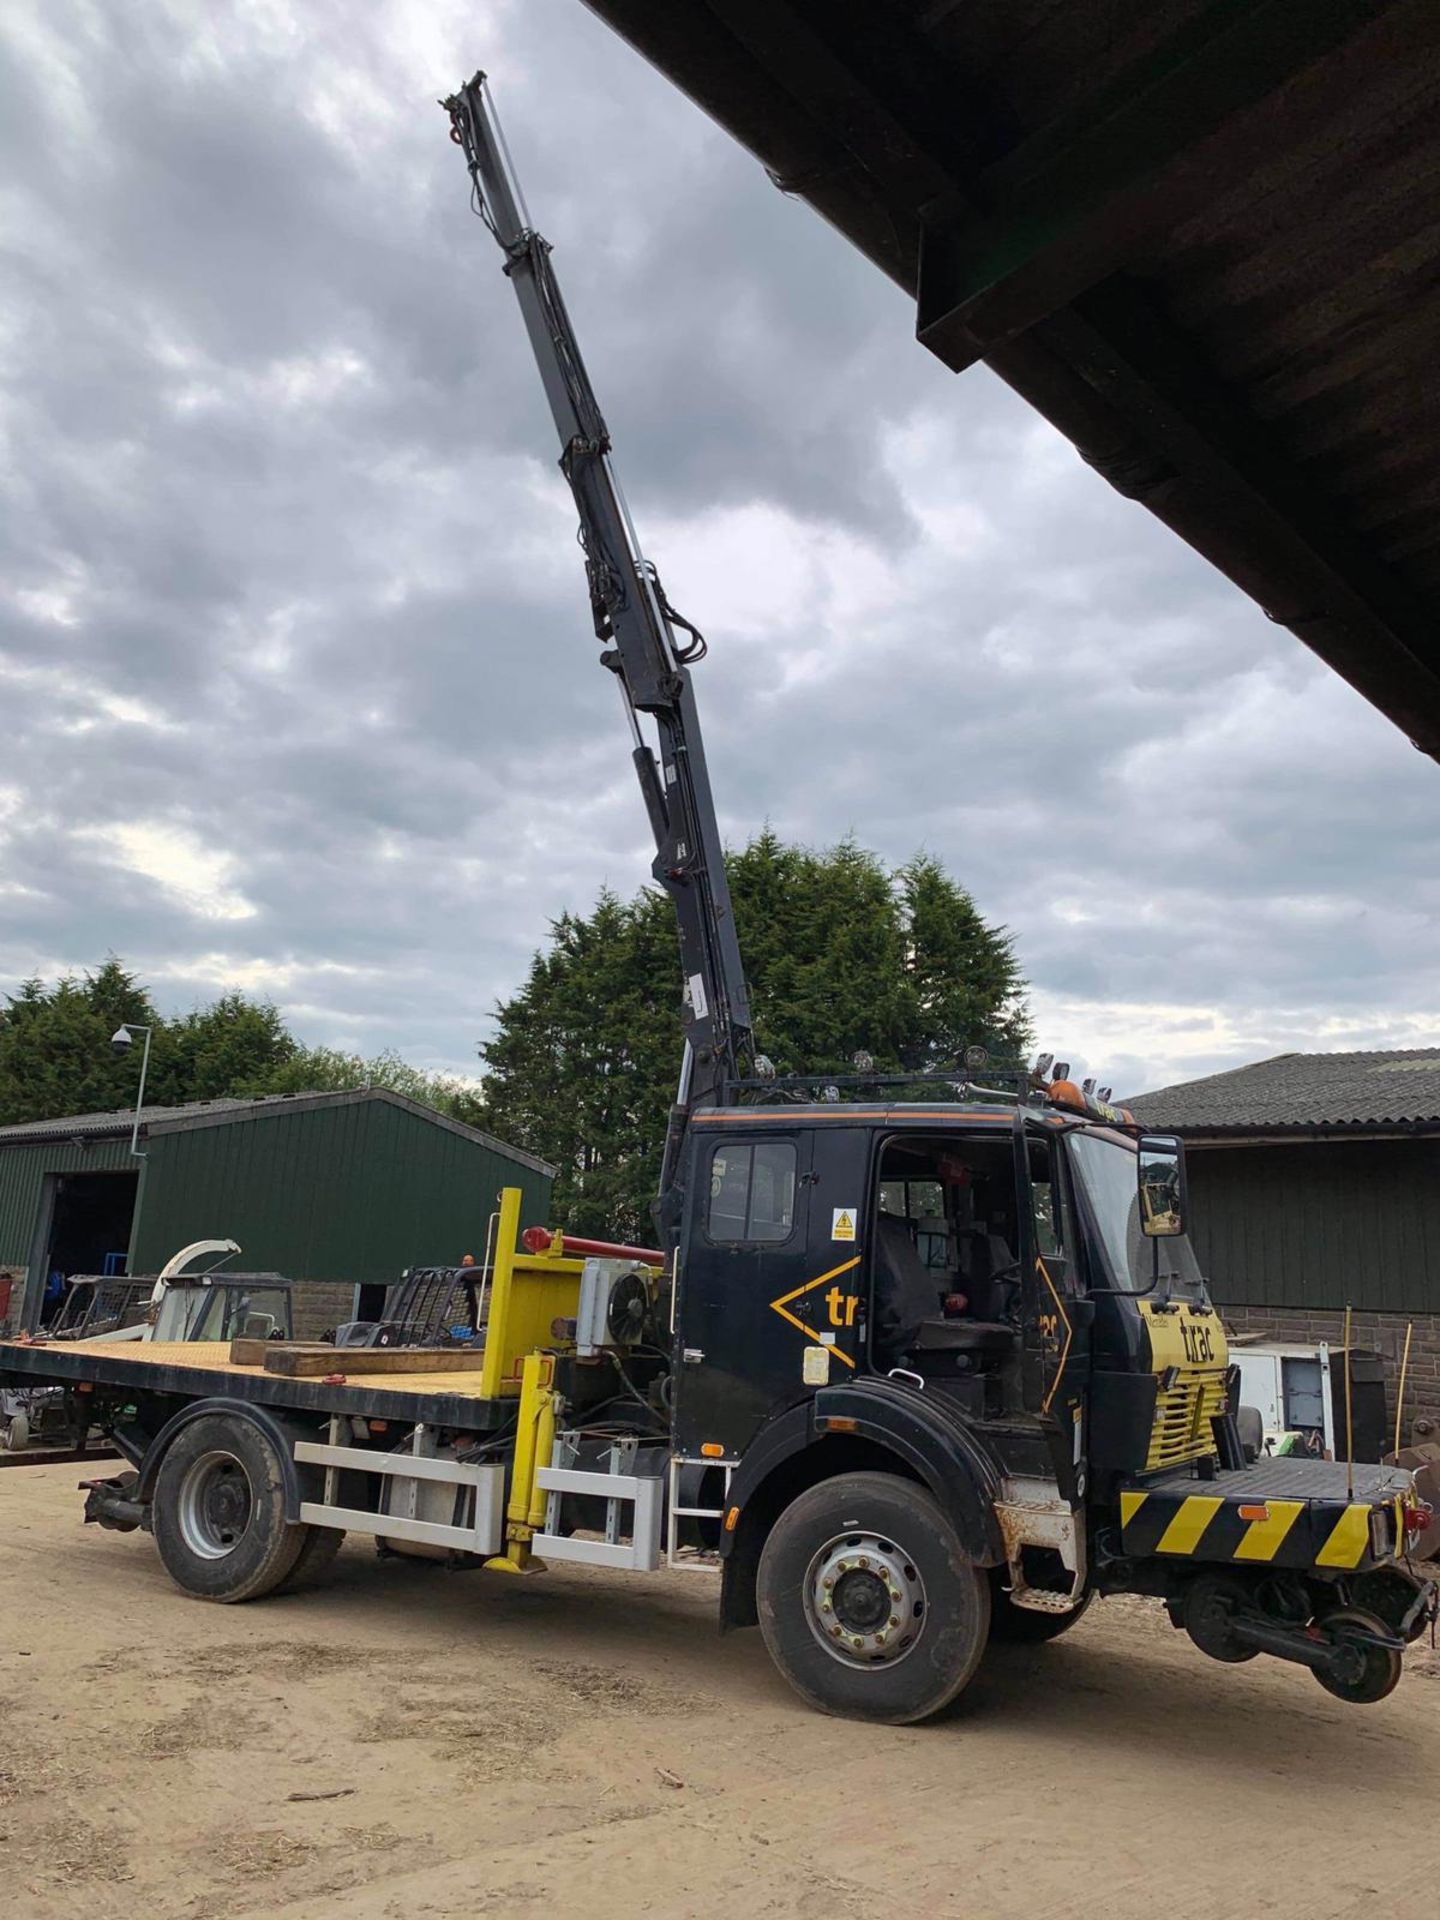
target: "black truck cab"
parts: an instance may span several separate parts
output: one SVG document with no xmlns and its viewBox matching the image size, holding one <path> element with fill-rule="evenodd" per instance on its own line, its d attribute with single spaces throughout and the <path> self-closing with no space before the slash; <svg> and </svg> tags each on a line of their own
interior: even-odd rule
<svg viewBox="0 0 1440 1920">
<path fill-rule="evenodd" d="M 765 1622 L 765 1555 L 777 1513 L 844 1473 L 902 1474 L 928 1488 L 949 1517 L 967 1557 L 990 1574 L 993 1629 L 1021 1639 L 1047 1639 L 1073 1622 L 1096 1593 L 1127 1591 L 1159 1595 L 1204 1651 L 1233 1661 L 1263 1650 L 1304 1661 L 1342 1698 L 1378 1698 L 1429 1601 L 1393 1564 L 1404 1548 L 1404 1475 L 1342 1462 L 1252 1462 L 1241 1446 L 1225 1333 L 1185 1235 L 1184 1157 L 1177 1140 L 1140 1136 L 1126 1114 L 1046 1089 L 1036 1098 L 963 1098 L 953 1104 L 760 1106 L 701 1110 L 690 1117 L 688 1178 L 674 1305 L 674 1450 L 706 1475 L 721 1529 L 726 1623 Z M 1371 1638 L 1339 1679 L 1332 1642 L 1314 1623 L 1358 1612 Z M 884 1663 L 886 1648 L 862 1635 L 865 1661 Z M 843 1515 L 825 1521 L 843 1543 Z"/>
<path fill-rule="evenodd" d="M 1135 1141 L 1117 1130 L 1015 1105 L 734 1107 L 694 1114 L 677 1317 L 676 1443 L 686 1454 L 717 1446 L 738 1459 L 766 1419 L 828 1387 L 882 1375 L 944 1399 L 1027 1472 L 1036 1470 L 1035 1442 L 1081 1494 L 1092 1388 L 1122 1374 L 1152 1380 L 1143 1307 L 1173 1309 L 1197 1329 L 1187 1371 L 1199 1372 L 1223 1398 L 1226 1345 L 1186 1242 L 1139 1235 Z M 1107 1411 L 1101 1436 L 1113 1464 L 1144 1466 L 1152 1432 L 1133 1430 L 1148 1398 L 1143 1388 Z"/>
</svg>

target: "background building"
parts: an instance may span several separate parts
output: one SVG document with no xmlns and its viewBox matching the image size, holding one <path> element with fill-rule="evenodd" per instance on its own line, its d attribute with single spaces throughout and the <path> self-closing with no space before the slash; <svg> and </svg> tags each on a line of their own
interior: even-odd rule
<svg viewBox="0 0 1440 1920">
<path fill-rule="evenodd" d="M 1354 1309 L 1354 1341 L 1386 1356 L 1392 1410 L 1397 1365 L 1409 1322 L 1414 1326 L 1406 1399 L 1406 1432 L 1431 1422 L 1427 1438 L 1440 1434 L 1440 1049 L 1287 1055 L 1128 1100 L 1137 1118 L 1186 1140 L 1191 1202 L 1190 1225 L 1200 1263 L 1231 1328 L 1284 1340 L 1340 1342 L 1346 1304 Z"/>
<path fill-rule="evenodd" d="M 138 1158 L 131 1151 L 132 1110 L 0 1127 L 0 1270 L 16 1274 L 14 1321 L 35 1324 L 49 1273 L 154 1272 L 180 1248 L 202 1237 L 237 1240 L 246 1271 L 277 1271 L 297 1282 L 296 1331 L 309 1335 L 352 1315 L 356 1288 L 388 1284 L 408 1265 L 452 1263 L 467 1251 L 483 1258 L 489 1219 L 502 1185 L 521 1187 L 525 1224 L 547 1224 L 553 1168 L 539 1159 L 385 1089 L 215 1101 L 147 1110 L 141 1117 Z"/>
</svg>

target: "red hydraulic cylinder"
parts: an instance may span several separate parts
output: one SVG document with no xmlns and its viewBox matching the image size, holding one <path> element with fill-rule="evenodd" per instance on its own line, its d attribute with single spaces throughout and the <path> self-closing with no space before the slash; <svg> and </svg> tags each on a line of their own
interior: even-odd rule
<svg viewBox="0 0 1440 1920">
<path fill-rule="evenodd" d="M 665 1255 L 658 1250 L 557 1233 L 549 1229 L 536 1226 L 524 1230 L 520 1238 L 524 1249 L 531 1254 L 557 1253 L 568 1257 L 589 1256 L 632 1260 L 649 1265 L 664 1265 Z"/>
</svg>

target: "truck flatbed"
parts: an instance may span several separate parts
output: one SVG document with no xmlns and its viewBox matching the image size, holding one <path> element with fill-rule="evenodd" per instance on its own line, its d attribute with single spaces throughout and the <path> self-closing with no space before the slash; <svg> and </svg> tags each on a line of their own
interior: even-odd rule
<svg viewBox="0 0 1440 1920">
<path fill-rule="evenodd" d="M 231 1399 L 269 1406 L 480 1431 L 500 1426 L 514 1411 L 515 1399 L 488 1398 L 482 1392 L 481 1356 L 477 1351 L 474 1369 L 358 1376 L 342 1384 L 322 1378 L 293 1379 L 231 1362 L 225 1342 L 117 1344 L 101 1340 L 49 1344 L 0 1342 L 0 1376 L 20 1381 L 74 1382 L 151 1394 Z M 335 1349 L 335 1372 L 345 1374 L 345 1349 Z"/>
</svg>

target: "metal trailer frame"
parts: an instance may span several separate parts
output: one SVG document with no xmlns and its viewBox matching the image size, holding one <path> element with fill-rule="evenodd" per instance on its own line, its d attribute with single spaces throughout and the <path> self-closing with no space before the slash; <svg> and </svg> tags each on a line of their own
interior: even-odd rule
<svg viewBox="0 0 1440 1920">
<path fill-rule="evenodd" d="M 664 1474 L 628 1471 L 624 1448 L 613 1448 L 608 1472 L 575 1466 L 569 1440 L 557 1430 L 561 1399 L 555 1389 L 554 1321 L 575 1316 L 585 1271 L 595 1263 L 548 1247 L 533 1253 L 520 1243 L 521 1191 L 506 1188 L 499 1208 L 490 1292 L 489 1337 L 461 1391 L 454 1375 L 406 1376 L 345 1377 L 344 1368 L 361 1362 L 363 1349 L 335 1348 L 335 1378 L 291 1378 L 219 1357 L 213 1344 L 24 1343 L 0 1347 L 0 1378 L 115 1400 L 124 1394 L 165 1407 L 179 1399 L 186 1407 L 144 1442 L 118 1425 L 115 1437 L 148 1488 L 163 1452 L 187 1418 L 211 1408 L 262 1422 L 295 1473 L 291 1504 L 295 1522 L 421 1544 L 481 1558 L 494 1569 L 520 1573 L 554 1560 L 647 1572 L 660 1565 L 665 1496 Z M 604 1502 L 604 1538 L 596 1542 L 564 1530 L 563 1501 L 573 1495 Z M 458 1489 L 469 1511 L 462 1523 L 441 1521 L 420 1512 L 425 1487 Z M 361 1507 L 341 1498 L 341 1473 L 375 1476 L 375 1505 Z M 510 1464 L 462 1457 L 476 1439 L 494 1449 L 512 1419 L 515 1427 Z M 378 1442 L 380 1434 L 408 1437 L 404 1452 Z M 325 1438 L 312 1435 L 316 1416 L 326 1421 Z M 304 1484 L 322 1473 L 318 1499 Z"/>
</svg>

